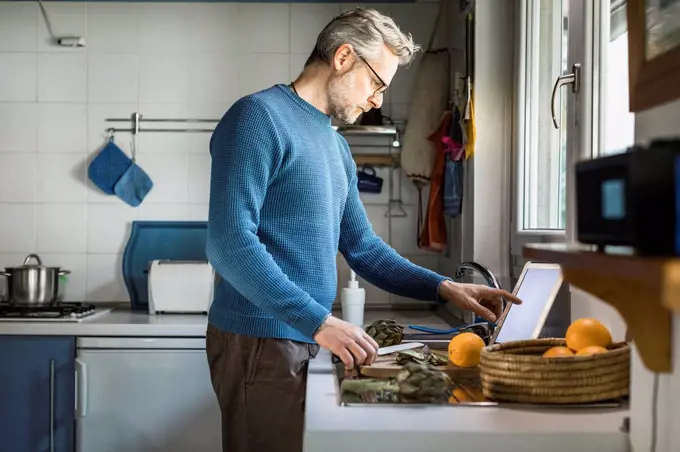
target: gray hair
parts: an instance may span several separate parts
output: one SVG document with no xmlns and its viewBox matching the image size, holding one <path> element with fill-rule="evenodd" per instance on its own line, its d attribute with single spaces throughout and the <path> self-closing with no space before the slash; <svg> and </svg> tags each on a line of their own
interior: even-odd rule
<svg viewBox="0 0 680 452">
<path fill-rule="evenodd" d="M 394 55 L 398 57 L 400 66 L 408 66 L 412 61 L 416 53 L 420 50 L 420 46 L 415 44 L 411 34 L 402 32 L 393 19 L 373 9 L 359 7 L 344 12 L 332 19 L 319 34 L 314 49 L 305 64 L 305 68 L 319 61 L 329 63 L 340 46 L 344 44 L 350 44 L 359 56 L 369 59 L 374 59 L 379 57 L 383 44 L 387 46 Z"/>
</svg>

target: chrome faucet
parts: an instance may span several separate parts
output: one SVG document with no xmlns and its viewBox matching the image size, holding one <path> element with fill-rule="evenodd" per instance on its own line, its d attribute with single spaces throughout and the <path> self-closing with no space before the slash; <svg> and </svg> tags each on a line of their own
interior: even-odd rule
<svg viewBox="0 0 680 452">
<path fill-rule="evenodd" d="M 455 279 L 459 280 L 468 275 L 472 274 L 475 270 L 482 275 L 486 281 L 489 286 L 500 289 L 501 287 L 497 280 L 495 276 L 489 269 L 478 263 L 473 261 L 469 261 L 460 263 L 455 273 Z"/>
<path fill-rule="evenodd" d="M 459 281 L 466 276 L 470 275 L 476 271 L 483 276 L 489 286 L 499 289 L 502 289 L 497 279 L 491 270 L 476 262 L 472 261 L 467 261 L 460 264 L 456 270 L 454 279 Z M 483 325 L 488 331 L 488 337 L 490 338 L 496 325 L 491 324 L 481 317 L 476 315 L 473 325 Z M 502 308 L 505 309 L 507 302 L 503 300 Z"/>
</svg>

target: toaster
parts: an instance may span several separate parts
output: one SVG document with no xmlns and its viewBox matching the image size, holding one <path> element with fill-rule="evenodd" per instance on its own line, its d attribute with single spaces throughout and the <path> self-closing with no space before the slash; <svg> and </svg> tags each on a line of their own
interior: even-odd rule
<svg viewBox="0 0 680 452">
<path fill-rule="evenodd" d="M 149 266 L 148 277 L 148 306 L 149 314 L 172 313 L 207 313 L 213 300 L 215 273 L 213 267 L 206 261 L 153 260 Z"/>
</svg>

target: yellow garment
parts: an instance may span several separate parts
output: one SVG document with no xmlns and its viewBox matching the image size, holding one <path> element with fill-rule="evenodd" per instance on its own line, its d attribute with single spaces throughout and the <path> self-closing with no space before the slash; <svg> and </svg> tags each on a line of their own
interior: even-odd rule
<svg viewBox="0 0 680 452">
<path fill-rule="evenodd" d="M 469 107 L 469 117 L 466 122 L 467 124 L 465 150 L 465 158 L 468 159 L 474 154 L 476 133 L 474 112 L 473 91 L 471 85 L 469 88 L 468 109 Z"/>
</svg>

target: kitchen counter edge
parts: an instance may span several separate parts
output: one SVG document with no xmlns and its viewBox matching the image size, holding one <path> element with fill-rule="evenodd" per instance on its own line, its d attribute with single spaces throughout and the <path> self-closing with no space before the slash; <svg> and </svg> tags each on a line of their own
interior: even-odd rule
<svg viewBox="0 0 680 452">
<path fill-rule="evenodd" d="M 518 408 L 503 406 L 422 406 L 416 407 L 394 406 L 340 406 L 337 399 L 337 385 L 328 351 L 321 350 L 318 356 L 309 363 L 305 420 L 305 452 L 344 452 L 354 445 L 369 441 L 373 451 L 433 451 L 450 450 L 453 444 L 462 444 L 466 450 L 502 450 L 506 452 L 594 450 L 612 452 L 625 452 L 631 450 L 627 433 L 620 428 L 629 414 L 628 408 L 606 409 L 552 409 Z"/>
<path fill-rule="evenodd" d="M 58 335 L 81 336 L 136 337 L 205 337 L 208 320 L 207 314 L 159 314 L 151 315 L 143 311 L 131 311 L 127 305 L 98 305 L 100 312 L 91 318 L 84 318 L 80 322 L 60 321 L 8 321 L 0 319 L 0 335 Z M 438 328 L 447 328 L 451 326 L 442 316 L 431 310 L 393 310 L 378 309 L 365 311 L 364 322 L 368 324 L 377 319 L 390 318 L 405 325 L 418 324 Z M 341 314 L 334 310 L 335 316 Z"/>
<path fill-rule="evenodd" d="M 0 321 L 0 335 L 55 335 L 88 336 L 137 337 L 141 336 L 186 337 L 205 337 L 207 322 L 207 314 L 184 314 L 150 315 L 146 312 L 132 311 L 126 308 L 112 307 L 102 307 L 100 312 L 93 317 L 83 319 L 79 322 L 59 321 Z"/>
</svg>

